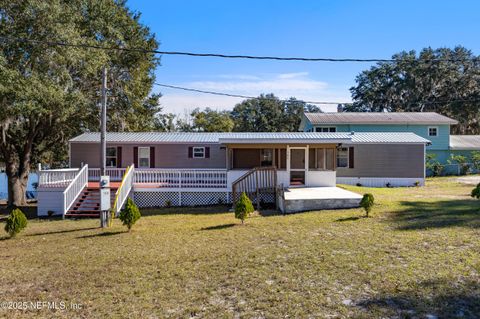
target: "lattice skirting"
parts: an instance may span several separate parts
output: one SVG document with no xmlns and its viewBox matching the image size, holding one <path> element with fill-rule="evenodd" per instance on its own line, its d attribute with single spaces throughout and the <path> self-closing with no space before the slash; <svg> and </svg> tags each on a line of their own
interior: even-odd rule
<svg viewBox="0 0 480 319">
<path fill-rule="evenodd" d="M 273 192 L 262 192 L 258 194 L 260 202 L 260 203 L 264 203 L 268 204 L 275 203 L 275 193 Z M 255 192 L 248 192 L 247 195 L 253 203 L 256 203 L 256 198 L 257 196 Z M 240 197 L 240 194 L 237 194 L 235 201 L 236 199 L 237 201 Z"/>
<path fill-rule="evenodd" d="M 188 192 L 156 191 L 145 191 L 141 192 L 134 192 L 133 198 L 138 207 L 158 207 L 181 206 L 201 206 L 225 204 L 231 204 L 232 200 L 232 196 L 230 192 L 208 192 L 204 191 L 198 192 Z"/>
</svg>

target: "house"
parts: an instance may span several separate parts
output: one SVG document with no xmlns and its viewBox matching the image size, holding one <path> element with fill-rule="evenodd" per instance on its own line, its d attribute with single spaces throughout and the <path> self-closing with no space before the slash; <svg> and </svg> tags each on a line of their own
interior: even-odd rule
<svg viewBox="0 0 480 319">
<path fill-rule="evenodd" d="M 404 186 L 423 185 L 425 180 L 425 148 L 431 141 L 410 132 L 397 133 L 387 132 L 303 132 L 281 133 L 187 133 L 145 132 L 141 133 L 106 133 L 107 147 L 106 160 L 118 210 L 127 196 L 132 196 L 137 205 L 144 207 L 204 205 L 233 202 L 238 194 L 244 191 L 258 202 L 276 202 L 285 211 L 358 206 L 359 195 L 336 188 L 336 183 L 362 184 L 368 186 Z M 98 209 L 98 201 L 91 199 L 98 197 L 98 185 L 100 157 L 100 133 L 85 133 L 70 140 L 69 147 L 70 169 L 41 171 L 38 191 L 39 215 L 77 213 L 83 208 L 91 208 L 92 213 Z M 313 196 L 310 191 L 311 206 L 305 201 L 298 202 L 300 190 L 306 187 L 319 189 Z"/>
<path fill-rule="evenodd" d="M 415 134 L 431 141 L 431 144 L 426 147 L 427 154 L 434 154 L 436 160 L 445 166 L 445 173 L 449 173 L 453 174 L 457 172 L 458 166 L 449 162 L 451 155 L 461 154 L 470 157 L 473 150 L 480 150 L 480 136 L 458 135 L 450 135 L 450 127 L 459 123 L 455 120 L 433 112 L 342 112 L 340 107 L 339 112 L 331 113 L 305 113 L 302 118 L 299 130 L 307 132 L 411 132 Z"/>
</svg>

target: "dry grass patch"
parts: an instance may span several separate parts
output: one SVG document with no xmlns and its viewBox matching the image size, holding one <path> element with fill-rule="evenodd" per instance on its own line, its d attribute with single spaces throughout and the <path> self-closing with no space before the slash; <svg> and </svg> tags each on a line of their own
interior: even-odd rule
<svg viewBox="0 0 480 319">
<path fill-rule="evenodd" d="M 360 218 L 364 213 L 359 209 L 315 212 L 283 216 L 252 216 L 243 227 L 226 208 L 147 210 L 129 234 L 117 219 L 112 228 L 104 232 L 97 228 L 98 220 L 64 221 L 31 221 L 25 232 L 15 240 L 0 240 L 0 300 L 31 300 L 64 301 L 83 304 L 83 309 L 76 311 L 0 311 L 0 316 L 17 317 L 137 317 L 206 318 L 233 317 L 277 318 L 281 317 L 342 318 L 403 317 L 422 318 L 426 316 L 475 318 L 480 311 L 479 287 L 480 257 L 480 201 L 468 198 L 471 186 L 440 178 L 429 180 L 426 187 L 413 188 L 370 189 L 351 186 L 345 188 L 361 193 L 372 192 L 376 200 L 372 218 Z"/>
</svg>

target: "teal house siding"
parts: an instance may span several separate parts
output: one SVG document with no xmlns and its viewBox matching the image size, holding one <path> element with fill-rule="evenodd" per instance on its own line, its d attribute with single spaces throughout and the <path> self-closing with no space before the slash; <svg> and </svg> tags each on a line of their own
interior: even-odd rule
<svg viewBox="0 0 480 319">
<path fill-rule="evenodd" d="M 361 112 L 357 113 L 340 111 L 329 113 L 307 113 L 303 115 L 299 129 L 306 131 L 316 131 L 317 128 L 328 127 L 328 128 L 335 127 L 337 132 L 410 132 L 431 141 L 430 145 L 426 146 L 426 150 L 427 154 L 435 154 L 434 159 L 444 166 L 443 174 L 458 174 L 459 170 L 458 163 L 451 161 L 452 155 L 461 155 L 466 157 L 468 162 L 472 163 L 472 152 L 476 150 L 480 151 L 480 136 L 458 135 L 450 136 L 450 126 L 457 124 L 457 121 L 433 112 L 394 112 L 390 113 L 384 112 Z M 436 136 L 429 136 L 429 128 L 435 127 L 438 130 Z"/>
<path fill-rule="evenodd" d="M 449 139 L 450 131 L 449 125 L 399 125 L 393 124 L 389 125 L 369 124 L 325 125 L 319 125 L 313 126 L 308 122 L 308 129 L 319 127 L 332 126 L 336 127 L 337 132 L 410 132 L 414 133 L 431 141 L 433 143 L 429 146 L 427 146 L 427 150 L 449 150 Z M 428 127 L 438 127 L 438 136 L 428 136 Z"/>
</svg>

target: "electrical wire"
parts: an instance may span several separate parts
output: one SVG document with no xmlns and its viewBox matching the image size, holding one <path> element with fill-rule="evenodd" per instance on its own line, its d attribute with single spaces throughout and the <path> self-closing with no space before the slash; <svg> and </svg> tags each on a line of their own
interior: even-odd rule
<svg viewBox="0 0 480 319">
<path fill-rule="evenodd" d="M 395 62 L 395 59 L 375 58 L 343 58 L 305 57 L 291 57 L 269 56 L 242 55 L 236 54 L 234 55 L 218 53 L 201 53 L 193 52 L 171 51 L 149 50 L 140 48 L 108 47 L 91 44 L 78 44 L 56 41 L 46 41 L 23 38 L 4 36 L 0 36 L 0 39 L 7 41 L 21 42 L 39 44 L 37 45 L 59 46 L 81 48 L 86 48 L 102 50 L 119 51 L 135 52 L 155 54 L 168 55 L 188 56 L 195 57 L 209 57 L 233 59 L 269 60 L 284 61 L 322 62 L 358 62 L 362 63 L 373 62 Z M 447 61 L 452 62 L 466 60 L 464 59 L 445 59 L 433 58 L 435 59 L 414 60 L 410 61 L 413 63 L 426 62 L 436 62 Z"/>
</svg>

